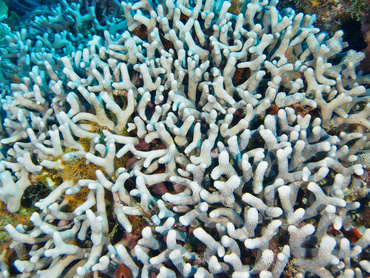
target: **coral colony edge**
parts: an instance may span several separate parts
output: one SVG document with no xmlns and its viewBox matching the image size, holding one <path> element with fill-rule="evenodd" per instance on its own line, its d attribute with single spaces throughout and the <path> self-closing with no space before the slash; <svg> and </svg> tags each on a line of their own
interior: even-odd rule
<svg viewBox="0 0 370 278">
<path fill-rule="evenodd" d="M 1 277 L 214 277 L 368 277 L 370 272 L 370 229 L 367 222 L 356 221 L 358 212 L 368 207 L 368 188 L 370 109 L 370 78 L 354 70 L 365 54 L 351 50 L 343 51 L 346 46 L 340 30 L 331 37 L 314 27 L 315 16 L 300 14 L 289 8 L 278 12 L 276 0 L 232 2 L 217 0 L 166 0 L 115 3 L 110 9 L 103 10 L 98 3 L 64 1 L 49 10 L 49 14 L 35 17 L 28 28 L 11 33 L 1 51 L 3 69 L 0 76 L 2 92 L 2 115 L 0 173 L 0 199 L 12 215 L 26 209 L 33 212 L 27 222 L 6 224 L 5 229 L 12 241 L 0 257 Z"/>
</svg>

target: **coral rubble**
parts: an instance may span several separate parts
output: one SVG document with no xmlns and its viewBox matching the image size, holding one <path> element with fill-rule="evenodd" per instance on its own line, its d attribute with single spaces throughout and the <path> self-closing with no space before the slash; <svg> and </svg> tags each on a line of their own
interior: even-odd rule
<svg viewBox="0 0 370 278">
<path fill-rule="evenodd" d="M 368 160 L 370 117 L 369 91 L 362 84 L 370 84 L 370 78 L 354 70 L 365 56 L 353 50 L 342 52 L 347 45 L 340 30 L 330 37 L 313 26 L 315 16 L 300 14 L 289 8 L 278 12 L 276 0 L 264 1 L 179 0 L 126 2 L 107 9 L 83 2 L 64 2 L 52 9 L 50 16 L 37 16 L 28 31 L 24 29 L 7 36 L 8 45 L 1 49 L 3 63 L 8 66 L 2 77 L 2 126 L 0 172 L 0 200 L 5 203 L 9 212 L 16 213 L 22 206 L 22 200 L 32 188 L 43 189 L 31 205 L 38 209 L 30 216 L 30 223 L 4 226 L 12 240 L 9 249 L 24 250 L 15 260 L 0 256 L 0 267 L 3 277 L 8 277 L 14 266 L 21 277 L 82 277 L 93 273 L 97 275 L 135 277 L 303 277 L 308 273 L 324 277 L 365 277 L 370 270 L 366 255 L 370 241 L 370 229 L 364 226 L 356 226 L 349 215 L 361 207 L 354 193 L 367 197 Z M 96 9 L 102 9 L 101 18 L 96 16 Z"/>
</svg>

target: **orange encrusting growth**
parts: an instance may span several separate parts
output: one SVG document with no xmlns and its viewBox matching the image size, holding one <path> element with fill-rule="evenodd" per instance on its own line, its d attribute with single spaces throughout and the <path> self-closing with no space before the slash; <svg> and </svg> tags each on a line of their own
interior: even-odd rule
<svg viewBox="0 0 370 278">
<path fill-rule="evenodd" d="M 94 173 L 98 170 L 100 170 L 104 173 L 105 172 L 103 168 L 92 163 L 88 163 L 85 158 L 79 158 L 69 161 L 63 161 L 62 164 L 64 167 L 63 171 L 60 171 L 60 177 L 64 180 L 62 181 L 68 180 L 72 180 L 74 184 L 77 184 L 79 180 L 84 179 L 96 179 L 96 174 Z"/>
<path fill-rule="evenodd" d="M 86 201 L 89 191 L 87 187 L 84 187 L 81 191 L 76 194 L 72 195 L 64 195 L 64 198 L 67 202 L 69 206 L 69 209 L 72 211 L 80 205 L 84 203 Z"/>
<path fill-rule="evenodd" d="M 86 158 L 82 157 L 81 158 L 77 158 L 70 161 L 62 161 L 61 163 L 64 168 L 63 170 L 58 172 L 57 175 L 64 181 L 68 180 L 72 180 L 74 185 L 78 183 L 80 180 L 87 179 L 96 180 L 96 171 L 99 170 L 104 174 L 106 174 L 104 168 L 86 160 Z M 79 205 L 86 201 L 89 191 L 86 187 L 78 193 L 74 195 L 65 195 L 64 198 L 68 203 L 71 209 L 73 210 Z M 87 153 L 90 150 L 92 138 L 88 138 L 82 137 L 77 140 Z M 121 167 L 125 167 L 128 158 L 128 154 L 124 156 L 119 158 L 115 157 L 114 161 L 114 165 L 116 169 Z M 91 123 L 91 132 L 102 134 L 103 130 L 110 130 L 96 123 Z M 65 152 L 76 152 L 80 150 L 66 149 Z M 125 130 L 124 135 L 128 135 L 126 131 Z M 55 160 L 60 159 L 58 156 Z"/>
<path fill-rule="evenodd" d="M 14 223 L 26 225 L 29 223 L 29 219 L 34 210 L 21 210 L 16 213 L 11 213 L 7 211 L 6 205 L 2 202 L 0 200 L 0 253 L 7 249 L 10 243 L 11 243 L 11 239 L 8 235 L 4 228 L 7 224 L 14 224 Z M 10 251 L 5 251 L 8 252 Z"/>
</svg>

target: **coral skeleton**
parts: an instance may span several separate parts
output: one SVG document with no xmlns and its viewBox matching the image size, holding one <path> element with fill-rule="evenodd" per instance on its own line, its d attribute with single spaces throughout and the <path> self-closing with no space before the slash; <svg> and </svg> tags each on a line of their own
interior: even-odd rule
<svg viewBox="0 0 370 278">
<path fill-rule="evenodd" d="M 354 69 L 364 57 L 363 53 L 343 50 L 347 45 L 340 30 L 331 37 L 314 27 L 315 16 L 298 14 L 291 8 L 277 10 L 277 0 L 228 1 L 208 0 L 125 1 L 97 17 L 98 1 L 64 1 L 50 9 L 50 16 L 36 16 L 28 31 L 23 29 L 6 37 L 8 44 L 1 49 L 2 59 L 13 65 L 21 79 L 12 83 L 9 76 L 0 76 L 2 117 L 0 169 L 0 199 L 11 213 L 19 211 L 30 193 L 38 191 L 29 225 L 8 224 L 5 228 L 12 240 L 10 247 L 17 255 L 14 260 L 0 256 L 1 277 L 10 277 L 11 268 L 20 277 L 119 277 L 282 277 L 368 277 L 370 269 L 369 261 L 370 227 L 354 224 L 352 216 L 361 205 L 355 195 L 367 196 L 368 142 L 370 125 L 369 81 Z"/>
</svg>

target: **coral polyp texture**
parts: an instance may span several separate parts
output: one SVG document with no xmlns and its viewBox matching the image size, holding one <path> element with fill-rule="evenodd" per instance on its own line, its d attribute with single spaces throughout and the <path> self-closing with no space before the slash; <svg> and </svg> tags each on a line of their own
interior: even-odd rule
<svg viewBox="0 0 370 278">
<path fill-rule="evenodd" d="M 94 273 L 95 277 L 237 277 L 365 277 L 370 273 L 369 255 L 370 231 L 366 226 L 355 225 L 356 212 L 369 204 L 357 202 L 368 195 L 367 181 L 370 164 L 367 141 L 370 127 L 369 90 L 362 86 L 370 83 L 370 78 L 354 70 L 365 54 L 351 50 L 343 51 L 346 46 L 340 30 L 330 37 L 313 26 L 315 16 L 297 14 L 291 9 L 277 10 L 275 1 L 232 2 L 217 0 L 181 0 L 154 1 L 145 0 L 138 2 L 123 2 L 105 10 L 94 4 L 64 2 L 50 11 L 49 16 L 37 16 L 27 30 L 20 30 L 7 37 L 8 45 L 1 50 L 6 71 L 2 71 L 2 155 L 0 163 L 0 199 L 12 214 L 25 206 L 34 206 L 29 225 L 7 224 L 5 228 L 12 240 L 8 250 L 14 254 L 0 257 L 2 277 L 9 277 L 12 271 L 22 277 L 82 277 Z"/>
</svg>

